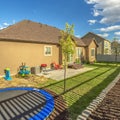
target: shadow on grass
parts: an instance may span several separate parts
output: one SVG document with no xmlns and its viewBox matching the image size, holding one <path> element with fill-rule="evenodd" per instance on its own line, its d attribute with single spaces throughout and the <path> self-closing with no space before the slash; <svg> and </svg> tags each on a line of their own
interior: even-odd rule
<svg viewBox="0 0 120 120">
<path fill-rule="evenodd" d="M 68 92 L 72 91 L 74 89 L 81 86 L 81 85 L 86 84 L 87 82 L 90 82 L 92 80 L 104 74 L 107 72 L 112 69 L 111 68 L 110 69 L 108 69 L 105 71 L 99 74 L 96 75 L 91 78 L 85 81 L 80 83 L 78 82 L 78 84 L 68 89 L 66 89 L 66 91 L 65 92 L 60 92 L 58 95 L 63 95 L 66 94 Z M 60 81 L 49 85 L 47 86 L 42 87 L 42 89 L 48 88 L 49 89 L 49 87 L 52 87 L 53 86 L 53 87 L 56 87 L 56 89 L 59 89 L 59 88 L 63 89 L 64 88 L 59 85 L 61 82 L 63 82 L 63 81 Z M 72 80 L 73 78 L 75 79 L 75 77 L 77 77 L 80 76 L 81 74 L 76 76 L 66 79 L 66 81 L 68 81 L 69 82 L 69 80 Z M 96 71 L 96 69 L 100 69 L 100 68 L 96 68 L 96 69 L 92 70 L 91 71 Z M 90 72 L 90 71 L 88 71 L 84 73 L 81 75 L 86 74 L 87 72 Z M 113 68 L 113 67 L 112 67 Z M 74 80 L 75 81 L 75 80 Z M 77 80 L 76 80 L 77 81 Z M 57 86 L 56 86 L 57 85 Z"/>
<path fill-rule="evenodd" d="M 107 70 L 91 78 L 81 83 L 74 86 L 75 87 L 71 87 L 71 88 L 66 90 L 65 92 L 61 93 L 61 95 L 62 95 L 78 87 L 88 82 L 89 82 L 94 79 L 102 75 L 110 70 L 111 70 L 111 68 Z"/>
<path fill-rule="evenodd" d="M 73 119 L 71 120 L 75 120 L 79 114 L 81 114 L 82 111 L 88 106 L 91 101 L 92 103 L 92 100 L 96 98 L 100 93 L 110 82 L 114 80 L 115 77 L 119 74 L 120 68 L 119 66 L 113 73 L 106 78 L 105 77 L 104 81 L 92 89 L 87 93 L 85 94 L 81 97 L 79 97 L 81 98 L 69 107 L 70 117 Z M 103 72 L 102 74 L 104 74 Z"/>
<path fill-rule="evenodd" d="M 95 71 L 98 69 L 102 68 L 100 67 L 98 68 L 96 68 L 92 70 L 87 71 L 83 73 L 81 73 L 66 79 L 66 81 L 68 81 L 72 79 L 73 78 L 77 77 L 81 75 L 83 75 L 90 72 Z M 61 80 L 56 82 L 55 82 L 51 84 L 41 87 L 39 88 L 42 89 L 47 88 L 53 86 L 53 88 L 55 84 L 56 85 L 60 83 L 63 83 L 64 81 L 65 80 Z"/>
<path fill-rule="evenodd" d="M 119 63 L 110 63 L 106 62 L 108 63 L 100 63 L 90 64 L 86 64 L 86 66 L 91 66 L 98 67 L 102 67 L 102 66 L 106 67 L 110 66 L 108 67 L 119 66 Z"/>
</svg>

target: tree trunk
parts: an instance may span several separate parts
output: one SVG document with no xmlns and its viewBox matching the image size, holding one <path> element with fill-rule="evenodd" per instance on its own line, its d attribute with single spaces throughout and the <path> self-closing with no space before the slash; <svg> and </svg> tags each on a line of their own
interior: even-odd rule
<svg viewBox="0 0 120 120">
<path fill-rule="evenodd" d="M 117 62 L 117 49 L 116 47 L 115 54 L 115 62 Z"/>
<path fill-rule="evenodd" d="M 66 90 L 66 72 L 67 62 L 66 61 L 67 57 L 65 55 L 64 66 L 64 93 Z"/>
</svg>

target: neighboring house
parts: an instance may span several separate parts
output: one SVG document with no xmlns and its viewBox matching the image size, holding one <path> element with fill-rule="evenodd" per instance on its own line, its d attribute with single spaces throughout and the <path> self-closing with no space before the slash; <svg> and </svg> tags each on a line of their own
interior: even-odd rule
<svg viewBox="0 0 120 120">
<path fill-rule="evenodd" d="M 59 29 L 46 25 L 39 23 L 33 22 L 28 20 L 24 20 L 20 22 L 6 28 L 0 31 L 0 56 L 1 54 L 0 61 L 0 75 L 4 74 L 4 69 L 7 67 L 9 67 L 11 71 L 12 74 L 15 74 L 21 63 L 25 63 L 30 67 L 36 66 L 40 66 L 42 64 L 47 64 L 48 68 L 52 62 L 56 62 L 57 63 L 62 64 L 62 53 L 61 49 L 59 45 L 59 41 L 61 37 L 61 33 Z M 73 58 L 73 56 L 69 56 L 69 62 L 74 62 L 77 57 L 78 59 L 81 55 L 86 61 L 88 58 L 88 57 L 86 53 L 86 48 L 88 48 L 89 49 L 86 44 L 82 42 L 82 40 L 76 37 L 71 38 L 75 41 L 77 45 L 76 50 L 76 54 Z"/>
<path fill-rule="evenodd" d="M 120 55 L 120 42 L 117 40 L 113 40 L 115 41 L 112 41 L 111 45 L 112 55 Z"/>
<path fill-rule="evenodd" d="M 96 41 L 98 45 L 97 52 L 97 54 L 103 54 L 103 55 L 107 54 L 111 54 L 111 42 L 108 40 L 107 40 L 104 38 L 98 35 L 91 32 L 88 32 L 87 34 L 82 37 L 82 39 L 86 39 L 84 38 L 89 39 L 93 39 L 93 37 Z"/>
<path fill-rule="evenodd" d="M 86 48 L 86 56 L 87 58 L 86 59 L 90 62 L 95 62 L 96 61 L 97 49 L 98 45 L 95 39 L 93 38 L 82 38 L 81 40 L 87 45 Z"/>
</svg>

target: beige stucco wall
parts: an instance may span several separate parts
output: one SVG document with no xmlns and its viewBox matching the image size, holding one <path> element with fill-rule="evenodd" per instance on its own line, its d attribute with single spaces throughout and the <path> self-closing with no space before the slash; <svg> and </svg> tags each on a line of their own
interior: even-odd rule
<svg viewBox="0 0 120 120">
<path fill-rule="evenodd" d="M 83 56 L 85 61 L 86 61 L 86 48 L 84 47 L 82 47 Z"/>
<path fill-rule="evenodd" d="M 104 40 L 104 54 L 111 54 L 111 44 L 108 40 Z"/>
<path fill-rule="evenodd" d="M 97 47 L 94 41 L 92 41 L 87 50 L 88 54 L 88 58 L 87 58 L 89 62 L 93 62 L 96 61 L 96 57 Z M 95 56 L 91 56 L 91 49 L 94 48 L 95 50 Z"/>
<path fill-rule="evenodd" d="M 85 47 L 81 47 L 83 59 L 86 61 L 86 54 Z"/>
<path fill-rule="evenodd" d="M 98 44 L 99 46 L 97 49 L 97 54 L 111 54 L 111 42 L 107 40 L 104 40 Z"/>
<path fill-rule="evenodd" d="M 35 66 L 39 66 L 43 63 L 47 64 L 49 67 L 50 65 L 54 60 L 57 64 L 59 61 L 59 47 L 55 45 L 49 45 L 47 46 L 52 46 L 52 56 L 45 56 L 44 53 L 44 46 L 46 46 L 46 44 L 40 44 L 30 43 L 14 42 L 8 42 L 0 41 L 0 75 L 3 75 L 4 73 L 4 69 L 7 67 L 9 67 L 11 71 L 12 74 L 16 73 L 19 66 L 20 66 L 22 62 L 26 63 L 26 65 L 31 67 Z"/>
<path fill-rule="evenodd" d="M 86 61 L 86 51 L 85 47 L 80 47 L 76 46 L 76 48 L 80 48 L 81 54 L 84 60 Z M 78 60 L 77 53 L 76 51 L 75 51 L 71 60 L 72 61 L 66 62 L 69 63 L 67 64 L 72 63 L 76 61 L 77 58 Z M 63 63 L 64 59 L 64 54 L 62 57 L 62 64 L 65 64 Z M 76 50 L 76 49 L 75 48 L 75 50 Z M 61 50 L 61 52 L 62 52 L 62 51 Z M 79 58 L 80 60 L 80 57 Z"/>
<path fill-rule="evenodd" d="M 81 56 L 82 58 L 81 59 L 85 61 L 86 59 L 86 54 L 85 47 L 77 47 L 75 48 L 79 48 L 81 52 Z M 76 50 L 74 57 L 74 61 L 75 63 L 75 59 L 78 58 L 77 53 L 77 52 Z"/>
<path fill-rule="evenodd" d="M 103 52 L 103 44 L 102 46 L 103 43 L 101 41 L 99 44 L 98 42 L 97 53 L 98 54 L 102 54 Z"/>
</svg>

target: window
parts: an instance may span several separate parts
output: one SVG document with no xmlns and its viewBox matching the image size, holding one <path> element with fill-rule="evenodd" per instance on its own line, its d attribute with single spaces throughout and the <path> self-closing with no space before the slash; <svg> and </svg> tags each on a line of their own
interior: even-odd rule
<svg viewBox="0 0 120 120">
<path fill-rule="evenodd" d="M 95 56 L 95 48 L 91 48 L 91 56 Z"/>
<path fill-rule="evenodd" d="M 81 54 L 81 48 L 77 47 L 76 50 L 76 58 L 80 58 Z"/>
<path fill-rule="evenodd" d="M 105 47 L 108 47 L 108 44 L 105 40 Z"/>
<path fill-rule="evenodd" d="M 45 46 L 44 49 L 44 55 L 47 56 L 52 56 L 52 46 Z"/>
<path fill-rule="evenodd" d="M 69 54 L 67 56 L 67 62 L 72 62 L 73 60 L 73 55 Z"/>
</svg>

